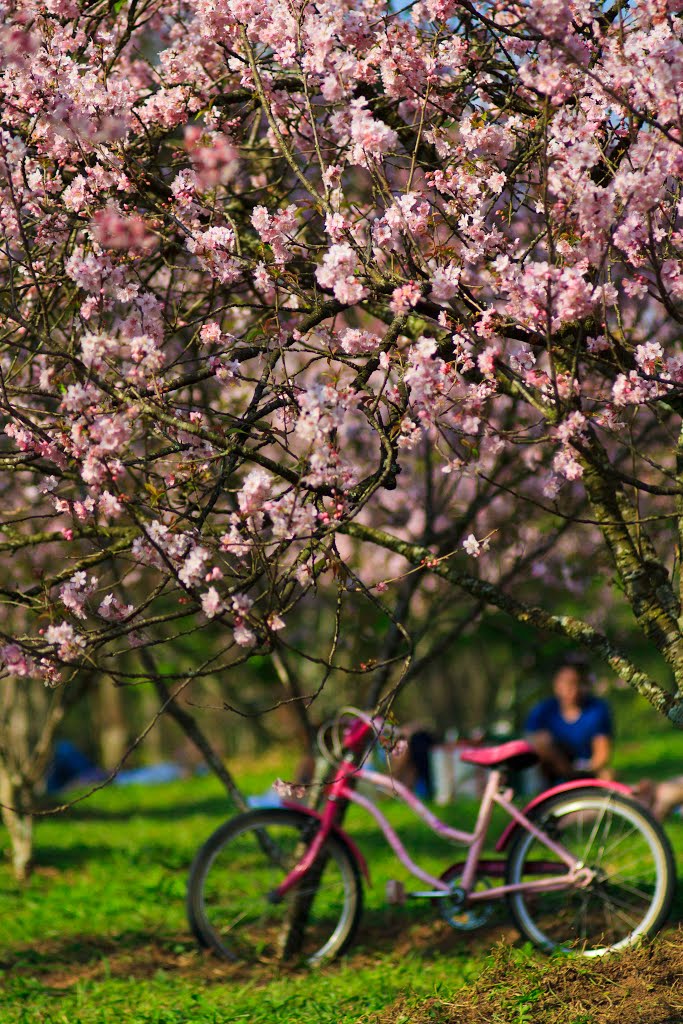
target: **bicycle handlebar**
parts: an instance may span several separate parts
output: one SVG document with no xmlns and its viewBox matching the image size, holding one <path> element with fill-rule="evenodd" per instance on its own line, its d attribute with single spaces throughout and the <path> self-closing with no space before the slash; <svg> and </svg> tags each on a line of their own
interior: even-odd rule
<svg viewBox="0 0 683 1024">
<path fill-rule="evenodd" d="M 365 752 L 373 740 L 380 740 L 385 724 L 383 718 L 373 717 L 357 708 L 348 706 L 340 709 L 333 721 L 322 726 L 318 733 L 318 744 L 322 754 L 331 763 L 337 762 L 349 755 L 359 756 Z M 328 728 L 331 736 L 329 746 L 325 736 Z M 350 719 L 345 725 L 344 719 Z"/>
</svg>

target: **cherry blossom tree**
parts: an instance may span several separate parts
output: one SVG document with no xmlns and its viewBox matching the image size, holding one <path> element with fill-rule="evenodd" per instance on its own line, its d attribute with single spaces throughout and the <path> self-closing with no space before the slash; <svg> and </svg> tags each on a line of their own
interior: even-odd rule
<svg viewBox="0 0 683 1024">
<path fill-rule="evenodd" d="M 683 45 L 678 1 L 424 0 L 400 11 L 380 0 L 41 0 L 0 0 L 1 105 L 0 412 L 2 419 L 2 662 L 6 676 L 66 688 L 77 669 L 106 673 L 119 683 L 139 677 L 122 666 L 121 651 L 154 649 L 201 628 L 215 639 L 198 673 L 214 673 L 289 643 L 288 630 L 315 593 L 364 594 L 390 615 L 396 588 L 419 576 L 422 600 L 467 597 L 472 609 L 490 605 L 592 650 L 678 726 L 683 725 L 680 542 L 683 529 L 682 146 Z M 627 658 L 602 616 L 609 594 L 630 608 L 633 623 L 662 658 L 657 680 Z M 565 613 L 588 583 L 600 591 L 583 619 Z"/>
</svg>

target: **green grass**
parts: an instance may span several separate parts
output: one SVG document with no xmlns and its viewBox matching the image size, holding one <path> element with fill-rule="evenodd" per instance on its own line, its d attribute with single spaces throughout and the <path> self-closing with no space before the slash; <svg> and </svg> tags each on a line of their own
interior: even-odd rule
<svg viewBox="0 0 683 1024">
<path fill-rule="evenodd" d="M 271 972 L 234 968 L 198 951 L 186 925 L 184 900 L 187 870 L 198 845 L 233 812 L 216 780 L 208 777 L 146 788 L 108 788 L 60 816 L 40 819 L 36 831 L 36 872 L 25 886 L 17 886 L 1 853 L 7 850 L 7 837 L 0 829 L 0 1021 L 4 1024 L 262 1024 L 353 1024 L 372 1021 L 394 1000 L 403 1000 L 406 1024 L 414 1008 L 434 998 L 448 1000 L 459 987 L 473 981 L 487 965 L 491 949 L 498 940 L 523 946 L 502 912 L 482 934 L 453 933 L 426 902 L 402 908 L 386 907 L 383 894 L 387 878 L 408 879 L 371 822 L 357 808 L 351 811 L 346 824 L 370 863 L 373 884 L 366 889 L 366 909 L 358 940 L 345 959 L 323 969 Z M 671 775 L 673 760 L 683 752 L 683 738 L 646 713 L 642 738 L 636 739 L 636 720 L 624 720 L 617 760 L 621 777 Z M 415 859 L 439 873 L 458 854 L 436 839 L 399 804 L 382 803 Z M 247 790 L 262 793 L 276 774 L 287 774 L 292 765 L 276 766 L 271 760 L 249 768 Z M 474 809 L 472 803 L 441 809 L 449 820 L 471 826 Z M 677 852 L 679 870 L 683 868 L 683 822 L 679 817 L 666 825 Z M 683 917 L 679 896 L 675 919 Z M 529 1007 L 519 1006 L 520 1021 Z"/>
<path fill-rule="evenodd" d="M 384 884 L 392 872 L 392 857 L 378 839 L 376 829 L 355 811 L 347 823 L 371 862 L 373 885 L 367 890 L 365 924 L 382 938 L 378 948 L 362 931 L 350 957 L 320 971 L 293 971 L 280 974 L 235 970 L 197 951 L 185 920 L 184 901 L 187 870 L 198 845 L 232 812 L 214 779 L 196 779 L 157 787 L 110 789 L 99 793 L 66 814 L 41 820 L 36 833 L 36 871 L 26 886 L 15 884 L 6 865 L 0 866 L 0 1019 L 3 1024 L 106 1024 L 123 1021 L 133 1024 L 220 1024 L 236 1021 L 290 1023 L 314 1019 L 320 1024 L 355 1021 L 409 990 L 417 997 L 435 996 L 474 975 L 478 969 L 464 943 L 445 954 L 428 945 L 434 915 L 427 906 L 402 910 L 384 907 Z M 392 807 L 392 820 L 400 826 L 414 857 L 438 870 L 448 863 L 448 848 L 442 843 L 440 858 L 431 838 L 398 807 Z M 425 946 L 395 954 L 397 933 L 405 925 L 428 931 Z"/>
</svg>

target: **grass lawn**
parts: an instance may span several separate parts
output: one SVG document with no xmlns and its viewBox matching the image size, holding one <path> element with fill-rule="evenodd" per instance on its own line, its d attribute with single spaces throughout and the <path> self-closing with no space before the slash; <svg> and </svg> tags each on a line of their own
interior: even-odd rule
<svg viewBox="0 0 683 1024">
<path fill-rule="evenodd" d="M 581 1011 L 572 1016 L 538 1017 L 534 1001 L 553 971 L 569 977 L 566 968 L 526 949 L 501 908 L 481 932 L 454 933 L 426 901 L 398 909 L 384 905 L 385 882 L 390 877 L 408 880 L 370 821 L 353 808 L 346 823 L 370 863 L 373 885 L 366 889 L 366 909 L 357 941 L 345 958 L 323 969 L 274 972 L 228 965 L 198 950 L 188 930 L 183 907 L 187 870 L 198 845 L 232 812 L 218 783 L 208 777 L 144 788 L 122 787 L 102 791 L 60 816 L 40 819 L 36 835 L 36 871 L 27 886 L 14 883 L 6 862 L 0 859 L 0 1024 L 259 1024 L 335 1024 L 476 1021 L 456 999 L 494 991 L 498 1002 L 485 1019 L 510 1023 L 555 1021 L 559 1024 L 599 1024 L 612 1018 Z M 638 703 L 636 719 L 621 728 L 617 767 L 621 777 L 634 781 L 644 775 L 667 776 L 683 763 L 683 738 Z M 403 807 L 387 802 L 383 804 L 415 859 L 439 872 L 458 855 L 426 831 Z M 266 760 L 248 769 L 246 790 L 264 792 L 275 774 L 286 774 L 288 766 Z M 681 871 L 683 864 L 683 818 L 666 823 Z M 580 988 L 614 956 L 600 963 L 572 960 Z M 441 809 L 449 820 L 471 824 L 474 806 L 467 804 Z M 680 894 L 672 918 L 672 928 L 683 918 Z M 670 1020 L 653 1012 L 640 1018 L 653 1024 Z M 660 948 L 671 948 L 677 932 L 667 931 Z M 629 1017 L 622 1009 L 613 1020 L 625 1024 Z M 6 849 L 7 837 L 0 830 L 0 851 Z M 683 1022 L 683 996 L 680 1013 L 670 1024 Z"/>
</svg>

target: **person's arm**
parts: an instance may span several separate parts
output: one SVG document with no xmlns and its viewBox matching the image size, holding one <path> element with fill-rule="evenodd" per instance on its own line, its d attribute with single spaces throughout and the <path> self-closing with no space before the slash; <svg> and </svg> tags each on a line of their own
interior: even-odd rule
<svg viewBox="0 0 683 1024">
<path fill-rule="evenodd" d="M 595 735 L 591 742 L 591 755 L 590 769 L 597 776 L 609 779 L 613 777 L 613 773 L 608 766 L 612 755 L 612 743 L 613 727 L 611 714 L 608 705 L 601 701 L 599 708 L 600 713 Z"/>
<path fill-rule="evenodd" d="M 533 707 L 528 716 L 525 725 L 525 737 L 535 750 L 539 758 L 542 770 L 548 781 L 569 776 L 572 771 L 572 766 L 566 754 L 557 744 L 550 728 L 550 721 L 552 706 L 552 701 L 547 699 Z"/>
<path fill-rule="evenodd" d="M 396 745 L 388 754 L 387 758 L 390 775 L 397 781 L 402 783 L 412 789 L 415 785 L 416 777 L 415 768 L 410 749 L 409 738 L 404 732 L 398 741 Z"/>
<path fill-rule="evenodd" d="M 591 771 L 597 776 L 601 774 L 603 778 L 608 771 L 608 767 L 612 752 L 612 741 L 610 736 L 606 735 L 596 735 L 592 741 L 592 753 L 590 767 Z"/>
<path fill-rule="evenodd" d="M 552 779 L 566 778 L 571 777 L 573 770 L 572 763 L 563 750 L 557 745 L 551 732 L 546 730 L 541 730 L 527 735 L 527 739 L 537 753 L 542 766 Z"/>
</svg>

